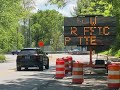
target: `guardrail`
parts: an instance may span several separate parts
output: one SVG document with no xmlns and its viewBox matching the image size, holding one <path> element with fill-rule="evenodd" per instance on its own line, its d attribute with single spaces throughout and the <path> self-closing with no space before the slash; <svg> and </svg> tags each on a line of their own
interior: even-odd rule
<svg viewBox="0 0 120 90">
<path fill-rule="evenodd" d="M 69 53 L 65 51 L 43 51 L 49 54 L 53 54 L 60 53 Z"/>
<path fill-rule="evenodd" d="M 66 53 L 70 54 L 70 52 L 68 51 L 43 51 L 49 54 L 61 54 L 59 53 L 63 54 L 61 53 Z M 89 54 L 90 54 L 90 51 L 80 51 L 80 55 Z M 95 54 L 94 50 L 93 53 L 94 54 Z"/>
</svg>

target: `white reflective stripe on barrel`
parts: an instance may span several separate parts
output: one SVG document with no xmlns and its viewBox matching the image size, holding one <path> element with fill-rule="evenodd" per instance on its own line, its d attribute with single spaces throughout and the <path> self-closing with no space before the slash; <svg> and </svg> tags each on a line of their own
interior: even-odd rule
<svg viewBox="0 0 120 90">
<path fill-rule="evenodd" d="M 70 65 L 69 68 L 72 68 Z"/>
<path fill-rule="evenodd" d="M 72 78 L 75 79 L 79 79 L 83 78 L 83 75 L 72 75 Z"/>
<path fill-rule="evenodd" d="M 73 68 L 73 71 L 83 71 L 83 68 Z"/>
<path fill-rule="evenodd" d="M 62 65 L 56 65 L 56 68 L 64 68 L 66 66 Z"/>
<path fill-rule="evenodd" d="M 56 74 L 65 74 L 65 72 L 63 71 L 56 71 Z"/>
<path fill-rule="evenodd" d="M 108 83 L 120 83 L 120 79 L 108 79 Z"/>
<path fill-rule="evenodd" d="M 120 71 L 108 71 L 108 75 L 120 75 Z"/>
</svg>

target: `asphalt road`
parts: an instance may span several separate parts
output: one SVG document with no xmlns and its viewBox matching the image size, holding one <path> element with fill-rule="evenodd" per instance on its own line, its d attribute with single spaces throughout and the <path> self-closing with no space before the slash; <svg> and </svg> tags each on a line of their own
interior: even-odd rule
<svg viewBox="0 0 120 90">
<path fill-rule="evenodd" d="M 7 62 L 3 63 L 0 63 L 0 90 L 79 90 L 77 89 L 84 90 L 110 90 L 107 87 L 107 75 L 102 75 L 90 74 L 89 72 L 90 68 L 85 68 L 85 72 L 86 74 L 84 76 L 84 82 L 81 84 L 72 84 L 72 77 L 70 76 L 66 76 L 65 78 L 61 79 L 55 79 L 55 64 L 56 58 L 67 57 L 65 56 L 70 56 L 72 55 L 63 54 L 56 54 L 52 55 L 48 55 L 50 59 L 50 69 L 42 71 L 38 71 L 38 70 L 34 68 L 34 69 L 32 68 L 27 71 L 24 70 L 20 71 L 16 71 L 16 65 L 15 61 L 16 57 L 15 55 L 6 55 L 7 59 Z M 89 55 L 73 55 L 73 59 L 82 62 L 89 62 Z M 96 58 L 96 55 L 93 56 L 93 62 Z M 101 56 L 100 58 L 102 58 Z"/>
</svg>

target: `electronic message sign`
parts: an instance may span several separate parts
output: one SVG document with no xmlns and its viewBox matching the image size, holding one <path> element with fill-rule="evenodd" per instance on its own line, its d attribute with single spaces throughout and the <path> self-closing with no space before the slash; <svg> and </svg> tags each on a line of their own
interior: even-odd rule
<svg viewBox="0 0 120 90">
<path fill-rule="evenodd" d="M 84 45 L 88 46 L 95 45 L 95 46 L 100 45 L 109 45 L 115 40 L 116 34 L 116 21 L 115 17 L 108 17 L 96 16 L 94 17 L 65 17 L 64 20 L 64 42 L 65 46 L 70 46 L 75 45 L 86 46 Z"/>
<path fill-rule="evenodd" d="M 115 17 L 109 17 L 97 16 L 99 17 L 96 16 L 94 17 L 65 17 L 64 20 L 64 26 L 116 26 L 116 21 Z"/>
</svg>

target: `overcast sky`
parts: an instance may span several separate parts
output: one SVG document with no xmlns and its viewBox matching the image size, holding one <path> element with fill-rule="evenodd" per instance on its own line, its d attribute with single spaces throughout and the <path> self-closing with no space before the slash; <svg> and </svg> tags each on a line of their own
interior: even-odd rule
<svg viewBox="0 0 120 90">
<path fill-rule="evenodd" d="M 76 7 L 76 1 L 78 0 L 71 0 L 72 1 L 68 3 L 64 8 L 60 9 L 58 9 L 56 5 L 52 5 L 48 4 L 46 7 L 45 5 L 47 2 L 47 0 L 35 0 L 35 4 L 36 10 L 35 8 L 34 12 L 37 12 L 38 8 L 40 10 L 47 10 L 45 9 L 53 10 L 54 9 L 58 11 L 64 15 L 65 16 L 71 17 L 70 16 L 72 15 L 69 13 L 74 11 L 74 9 L 72 8 Z M 69 1 L 70 1 L 70 0 L 69 0 Z"/>
</svg>

